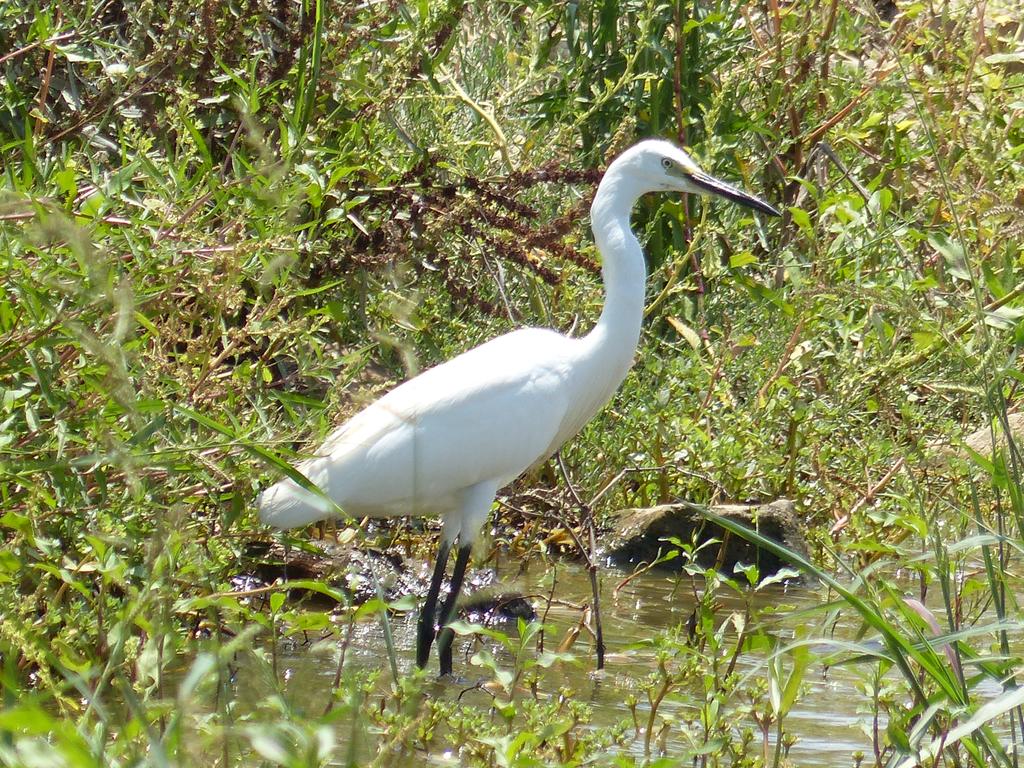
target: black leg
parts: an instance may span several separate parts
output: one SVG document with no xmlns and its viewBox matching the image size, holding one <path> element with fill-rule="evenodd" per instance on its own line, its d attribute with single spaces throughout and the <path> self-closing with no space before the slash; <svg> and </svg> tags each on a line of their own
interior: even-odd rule
<svg viewBox="0 0 1024 768">
<path fill-rule="evenodd" d="M 439 624 L 441 628 L 437 641 L 441 676 L 452 674 L 452 645 L 454 638 L 454 632 L 446 626 L 454 617 L 456 605 L 472 549 L 472 545 L 466 544 L 458 549 L 450 586 L 450 591 L 441 609 Z"/>
<path fill-rule="evenodd" d="M 435 625 L 438 598 L 452 543 L 442 538 L 438 550 L 434 571 L 427 595 L 422 607 L 418 625 L 417 644 L 417 664 L 418 668 L 424 668 L 428 659 L 431 645 L 434 640 L 436 632 Z"/>
</svg>

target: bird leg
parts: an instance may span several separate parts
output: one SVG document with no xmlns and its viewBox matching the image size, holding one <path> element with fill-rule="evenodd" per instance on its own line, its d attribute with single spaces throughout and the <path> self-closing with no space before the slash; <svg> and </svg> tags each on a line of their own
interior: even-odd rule
<svg viewBox="0 0 1024 768">
<path fill-rule="evenodd" d="M 471 543 L 460 546 L 457 552 L 455 564 L 453 570 L 449 593 L 441 609 L 439 624 L 441 628 L 437 639 L 440 670 L 440 676 L 450 675 L 452 671 L 452 646 L 454 638 L 454 631 L 446 625 L 454 618 L 456 605 L 472 549 Z"/>
<path fill-rule="evenodd" d="M 421 609 L 418 626 L 417 641 L 417 666 L 422 669 L 428 660 L 430 648 L 436 635 L 436 621 L 437 606 L 440 590 L 450 552 L 452 542 L 442 537 L 439 545 L 433 574 L 426 598 Z"/>
</svg>

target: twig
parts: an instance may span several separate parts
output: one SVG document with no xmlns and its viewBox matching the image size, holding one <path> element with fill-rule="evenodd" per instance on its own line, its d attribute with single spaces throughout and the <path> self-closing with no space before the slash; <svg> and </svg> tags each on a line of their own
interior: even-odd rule
<svg viewBox="0 0 1024 768">
<path fill-rule="evenodd" d="M 516 316 L 505 286 L 504 275 L 500 262 L 496 266 L 492 266 L 484 248 L 478 245 L 477 248 L 485 267 L 494 280 L 497 289 L 509 319 L 511 323 L 516 323 Z"/>
<path fill-rule="evenodd" d="M 291 588 L 288 584 L 284 582 L 271 584 L 263 587 L 237 591 L 230 590 L 219 592 L 215 592 L 205 596 L 206 599 L 212 601 L 227 597 L 236 598 L 258 596 Z"/>
<path fill-rule="evenodd" d="M 567 468 L 559 451 L 556 458 L 570 494 L 583 515 L 582 522 L 587 525 L 589 537 L 589 551 L 571 525 L 568 530 L 585 559 L 592 589 L 592 596 L 594 619 L 594 627 L 597 662 L 596 668 L 601 671 L 604 667 L 605 646 L 604 644 L 600 610 L 600 593 L 598 575 L 598 566 L 593 556 L 597 549 L 596 538 L 596 533 L 592 508 L 585 504 L 577 492 L 572 482 Z"/>
<path fill-rule="evenodd" d="M 864 494 L 850 509 L 847 513 L 836 522 L 830 530 L 830 535 L 834 536 L 846 527 L 854 515 L 874 500 L 875 496 L 885 488 L 905 463 L 905 457 L 901 456 L 883 477 Z"/>
<path fill-rule="evenodd" d="M 683 63 L 686 59 L 685 51 L 686 37 L 683 33 L 684 23 L 682 19 L 682 3 L 676 3 L 674 10 L 675 34 L 675 52 L 673 70 L 673 104 L 675 112 L 677 134 L 676 138 L 681 146 L 687 146 L 686 123 L 683 112 L 682 77 Z"/>
<path fill-rule="evenodd" d="M 829 10 L 828 20 L 819 42 L 819 53 L 821 60 L 819 71 L 819 82 L 828 83 L 830 72 L 830 58 L 828 54 L 827 46 L 835 29 L 838 7 L 838 0 L 832 0 Z M 827 107 L 827 100 L 826 89 L 822 88 L 819 92 L 819 108 L 823 113 Z"/>
<path fill-rule="evenodd" d="M 649 563 L 637 568 L 616 585 L 613 591 L 613 596 L 617 597 L 619 592 L 633 580 L 639 576 L 646 573 L 658 565 L 661 560 L 661 548 L 659 548 L 655 558 Z"/>
<path fill-rule="evenodd" d="M 34 212 L 26 212 L 22 213 L 14 213 L 0 214 L 0 221 L 21 221 L 34 219 L 38 215 Z"/>
<path fill-rule="evenodd" d="M 41 45 L 49 45 L 65 41 L 75 37 L 77 33 L 73 31 L 60 34 L 47 39 L 34 42 L 0 57 L 0 64 L 24 54 Z"/>
<path fill-rule="evenodd" d="M 355 621 L 355 617 L 353 613 L 349 619 L 346 632 L 340 644 L 339 658 L 331 691 L 337 691 L 340 685 L 345 660 L 348 648 L 354 635 Z M 326 716 L 332 711 L 336 702 L 336 698 L 332 696 L 327 705 L 323 714 Z"/>
<path fill-rule="evenodd" d="M 372 574 L 376 595 L 381 605 L 379 611 L 382 624 L 385 643 L 392 675 L 392 679 L 396 684 L 399 679 L 399 674 L 397 664 L 397 656 L 393 636 L 387 611 L 388 611 L 387 605 L 381 585 L 376 573 Z"/>
<path fill-rule="evenodd" d="M 45 121 L 46 105 L 48 99 L 53 72 L 56 52 L 52 47 L 48 54 L 38 95 L 37 102 L 37 107 L 38 115 L 33 130 L 33 136 L 38 136 Z M 60 25 L 62 19 L 62 12 L 58 10 L 55 22 Z"/>
<path fill-rule="evenodd" d="M 551 588 L 547 596 L 545 608 L 541 618 L 541 628 L 538 634 L 537 649 L 538 655 L 543 654 L 545 634 L 544 625 L 546 624 L 549 612 L 552 605 L 557 579 L 557 564 L 553 564 L 552 569 L 552 579 Z"/>
<path fill-rule="evenodd" d="M 708 390 L 698 410 L 698 414 L 702 414 L 706 412 L 714 395 L 715 386 L 720 378 L 725 356 L 720 354 L 717 359 L 708 384 Z"/>
<path fill-rule="evenodd" d="M 700 286 L 698 292 L 703 293 L 703 285 L 699 269 L 699 264 L 696 260 L 697 247 L 701 241 L 701 234 L 704 230 L 703 226 L 696 228 L 695 233 L 687 248 L 687 252 L 680 258 L 673 260 L 664 286 L 657 296 L 644 310 L 644 319 L 648 318 L 657 312 L 672 292 L 681 273 L 683 264 L 689 262 L 694 265 L 695 274 Z M 702 212 L 701 223 L 703 224 L 707 214 L 706 206 Z"/>
<path fill-rule="evenodd" d="M 804 146 L 813 145 L 830 130 L 847 117 L 860 102 L 888 77 L 891 73 L 895 71 L 896 67 L 891 66 L 877 71 L 872 82 L 867 85 L 843 107 L 803 137 L 800 141 Z"/>
<path fill-rule="evenodd" d="M 757 392 L 756 401 L 761 402 L 772 384 L 778 379 L 788 366 L 790 362 L 790 358 L 799 341 L 804 325 L 804 321 L 802 318 L 797 324 L 793 331 L 779 360 L 779 362 L 775 370 L 768 378 Z"/>
<path fill-rule="evenodd" d="M 842 173 L 844 177 L 854 188 L 863 200 L 866 206 L 870 205 L 872 194 L 853 175 L 835 152 L 829 143 L 825 141 L 820 141 L 814 147 L 811 153 L 811 157 L 818 154 L 828 159 Z M 910 257 L 899 238 L 893 237 L 892 242 L 899 251 L 905 264 L 910 264 Z M 885 214 L 879 209 L 878 215 L 879 221 L 875 231 L 881 230 L 881 219 Z M 810 166 L 810 157 L 808 164 Z"/>
<path fill-rule="evenodd" d="M 481 105 L 471 98 L 452 75 L 442 66 L 438 71 L 451 86 L 459 98 L 486 122 L 494 134 L 498 144 L 499 151 L 505 164 L 511 170 L 515 169 L 508 154 L 508 142 L 503 131 L 492 113 L 484 109 Z"/>
<path fill-rule="evenodd" d="M 646 472 L 663 472 L 667 470 L 668 466 L 663 465 L 659 466 L 628 467 L 621 470 L 608 481 L 591 499 L 586 506 L 591 509 L 594 506 L 616 485 L 628 474 Z"/>
</svg>

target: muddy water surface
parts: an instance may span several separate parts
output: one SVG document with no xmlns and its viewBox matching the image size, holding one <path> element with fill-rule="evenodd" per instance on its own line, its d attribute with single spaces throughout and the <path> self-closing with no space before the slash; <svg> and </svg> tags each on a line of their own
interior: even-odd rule
<svg viewBox="0 0 1024 768">
<path fill-rule="evenodd" d="M 616 593 L 615 588 L 628 574 L 613 570 L 602 571 L 602 611 L 608 655 L 605 674 L 593 675 L 594 656 L 591 639 L 582 636 L 573 649 L 581 664 L 563 665 L 544 679 L 552 688 L 539 694 L 557 696 L 557 689 L 566 685 L 593 708 L 593 728 L 607 727 L 632 717 L 624 702 L 631 693 L 640 701 L 637 709 L 642 721 L 647 712 L 642 680 L 656 668 L 653 649 L 630 647 L 686 621 L 694 605 L 688 581 L 678 586 L 670 574 L 650 573 L 636 577 Z M 805 677 L 806 689 L 786 721 L 787 731 L 798 739 L 789 756 L 795 766 L 852 766 L 854 752 L 872 753 L 866 697 L 855 688 L 858 677 L 869 673 L 841 667 L 827 670 L 815 663 Z M 785 642 L 805 623 L 810 637 L 822 637 L 824 613 L 806 611 L 820 603 L 822 590 L 799 587 L 786 589 L 769 588 L 757 601 L 783 611 L 773 622 L 773 632 Z M 328 702 L 335 673 L 334 663 L 323 654 L 299 647 L 279 655 L 279 668 L 289 679 L 289 690 L 301 690 L 313 700 Z M 561 563 L 557 569 L 556 600 L 547 614 L 549 648 L 558 643 L 568 629 L 579 622 L 578 605 L 589 602 L 590 586 L 584 570 Z M 358 625 L 345 663 L 386 670 L 388 656 L 381 622 Z M 445 684 L 438 692 L 487 707 L 490 696 L 482 691 L 465 691 L 484 677 L 484 671 L 468 663 L 465 652 L 456 652 L 455 671 L 463 679 Z M 415 639 L 415 613 L 391 622 L 400 671 L 412 667 Z M 550 573 L 539 565 L 525 574 L 502 573 L 502 585 L 532 595 L 546 595 L 550 589 Z M 763 658 L 748 654 L 742 657 L 738 668 L 764 680 Z M 661 713 L 695 705 L 695 701 L 683 690 L 662 706 Z M 743 607 L 741 599 L 722 593 L 722 618 Z M 458 765 L 455 754 L 431 764 Z M 642 736 L 629 748 L 639 755 L 643 753 Z M 666 753 L 672 755 L 673 742 L 670 731 Z M 534 599 L 534 604 L 542 611 L 544 599 Z M 499 662 L 508 662 L 494 647 Z M 503 629 L 515 633 L 514 625 Z"/>
</svg>

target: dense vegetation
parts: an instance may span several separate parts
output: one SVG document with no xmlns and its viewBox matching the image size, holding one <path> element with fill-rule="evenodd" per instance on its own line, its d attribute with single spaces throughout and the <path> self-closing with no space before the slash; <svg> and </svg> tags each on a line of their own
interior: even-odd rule
<svg viewBox="0 0 1024 768">
<path fill-rule="evenodd" d="M 794 4 L 621 0 L 517 3 L 284 0 L 184 3 L 17 0 L 0 6 L 0 390 L 0 688 L 0 762 L 6 765 L 121 765 L 403 763 L 411 758 L 479 765 L 755 765 L 785 762 L 786 718 L 823 646 L 788 641 L 755 614 L 724 616 L 715 589 L 751 592 L 742 576 L 690 568 L 696 607 L 692 626 L 651 639 L 652 672 L 622 729 L 596 732 L 573 695 L 536 697 L 536 680 L 557 691 L 562 657 L 537 649 L 538 624 L 493 633 L 472 672 L 495 677 L 491 707 L 433 687 L 429 675 L 369 671 L 344 661 L 353 625 L 380 620 L 381 605 L 321 610 L 291 605 L 281 584 L 248 595 L 237 588 L 248 542 L 261 537 L 252 506 L 256 492 L 349 412 L 410 373 L 523 323 L 585 329 L 600 309 L 600 270 L 585 219 L 599 171 L 618 150 L 649 134 L 678 140 L 713 174 L 736 181 L 787 211 L 782 221 L 761 221 L 734 207 L 663 197 L 644 200 L 635 214 L 651 267 L 648 314 L 637 364 L 618 397 L 563 453 L 574 485 L 588 499 L 617 478 L 596 512 L 678 498 L 697 501 L 794 499 L 815 543 L 815 566 L 831 585 L 807 641 L 822 641 L 836 610 L 863 622 L 863 633 L 828 660 L 859 661 L 869 728 L 861 764 L 1015 765 L 1024 724 L 1016 678 L 1022 639 L 1015 575 L 1024 529 L 1019 453 L 1011 440 L 1000 450 L 957 450 L 965 434 L 990 425 L 1002 432 L 1019 399 L 1024 276 L 1024 33 L 1016 5 L 823 1 Z M 537 558 L 578 513 L 557 472 L 542 471 L 507 490 L 495 545 Z M 308 708 L 277 666 L 278 643 L 326 632 L 337 674 L 331 703 Z M 399 523 L 373 533 L 427 551 L 431 530 Z M 239 663 L 263 680 L 255 700 L 236 696 Z M 736 657 L 764 652 L 762 675 L 739 677 Z M 696 700 L 692 717 L 658 711 L 663 700 Z M 676 745 L 657 763 L 658 746 L 672 729 Z M 553 514 L 507 519 L 524 506 Z M 574 649 L 582 664 L 592 663 L 584 640 Z"/>
</svg>

